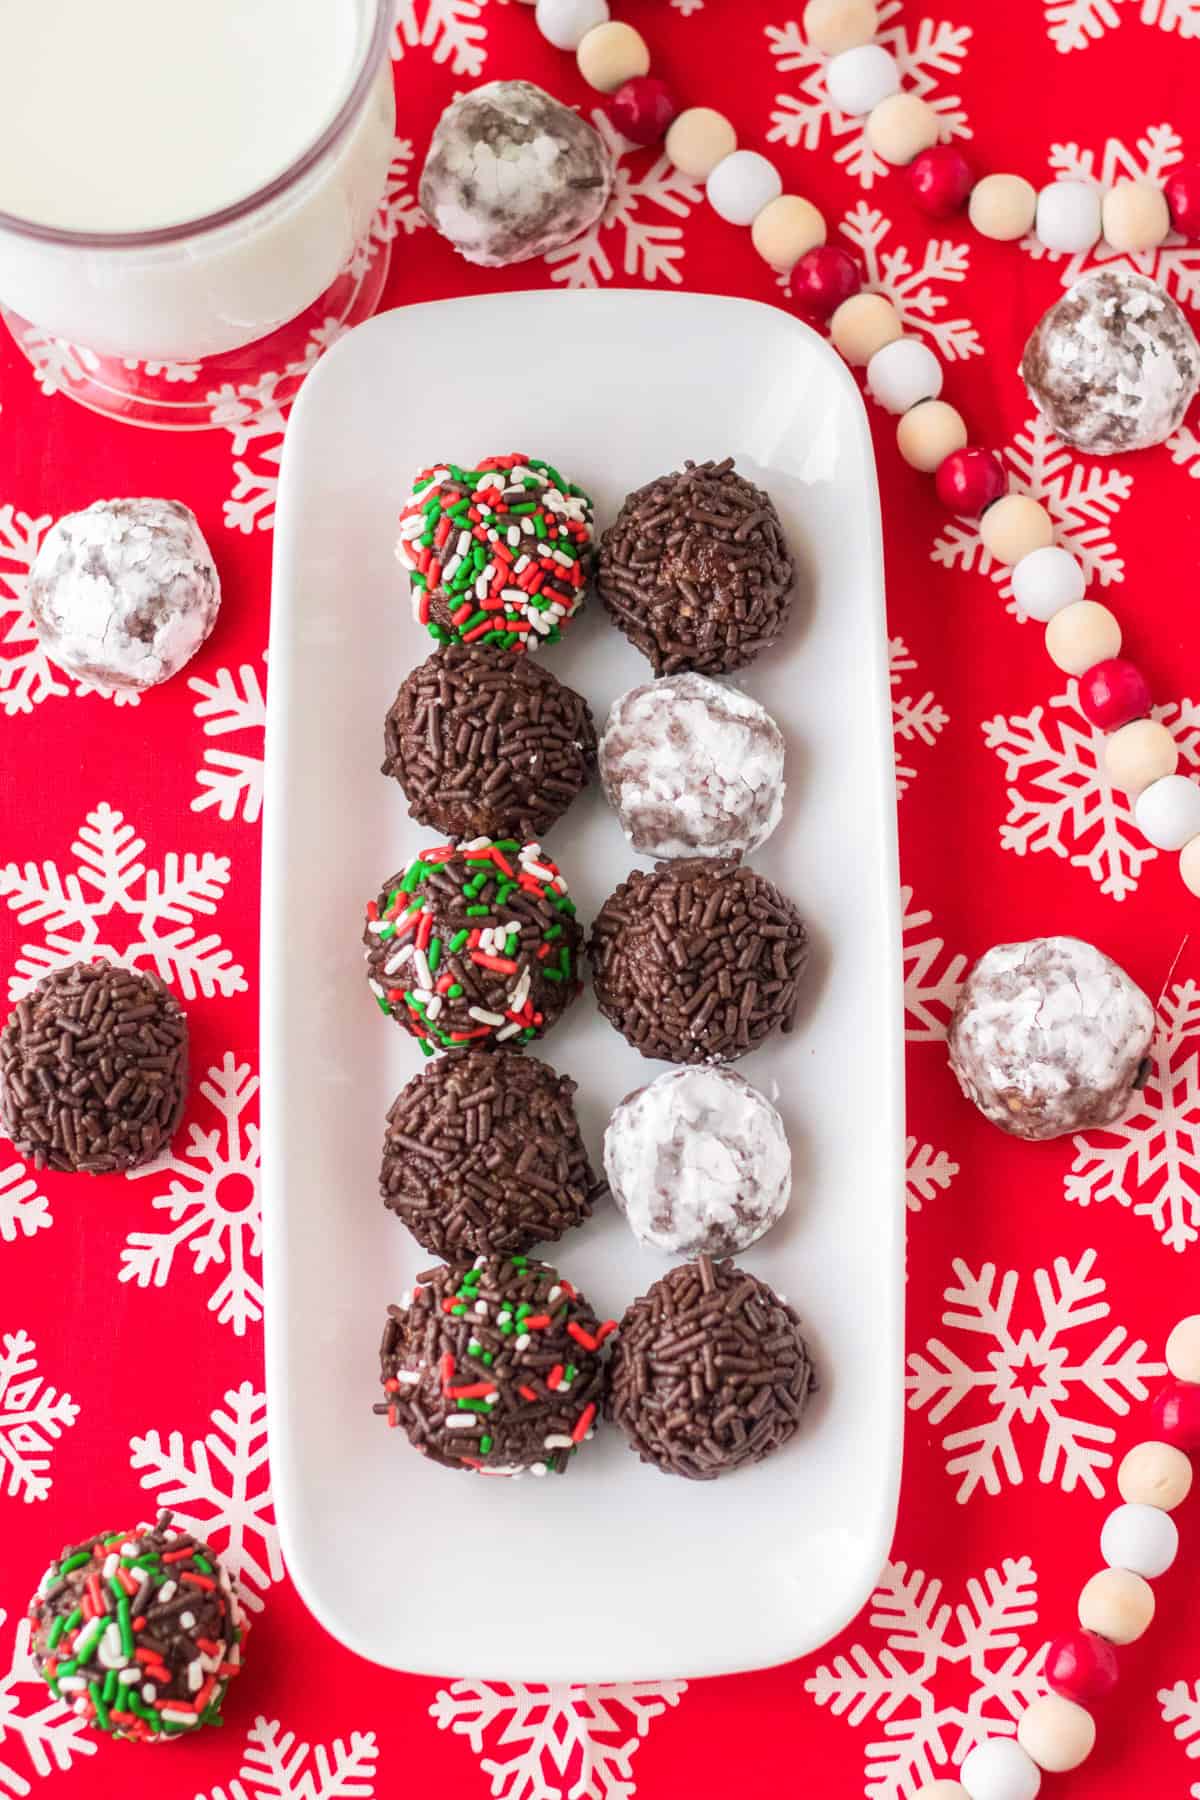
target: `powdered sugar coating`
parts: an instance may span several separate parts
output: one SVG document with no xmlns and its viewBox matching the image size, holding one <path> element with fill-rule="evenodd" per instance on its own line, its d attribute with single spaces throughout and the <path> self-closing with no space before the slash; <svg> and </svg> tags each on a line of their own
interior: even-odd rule
<svg viewBox="0 0 1200 1800">
<path fill-rule="evenodd" d="M 726 1256 L 752 1245 L 784 1215 L 791 1192 L 791 1154 L 783 1124 L 774 1106 L 741 1076 L 726 1069 L 698 1066 L 671 1071 L 626 1097 L 615 1109 L 604 1137 L 604 1166 L 613 1197 L 639 1241 L 669 1254 Z"/>
<path fill-rule="evenodd" d="M 781 820 L 784 792 L 784 737 L 772 717 L 749 695 L 693 672 L 663 678 L 627 691 L 613 704 L 598 752 L 604 790 L 635 850 L 657 858 L 746 855 L 766 842 Z"/>
<path fill-rule="evenodd" d="M 1143 1062 L 1154 1032 L 1155 1016 L 1151 1002 L 1119 965 L 1093 946 L 1071 937 L 1052 937 L 993 947 L 972 967 L 961 990 L 948 1035 L 949 1060 L 964 1092 L 988 1119 L 1008 1132 L 1029 1139 L 1047 1139 L 1115 1122 L 1124 1114 L 1143 1075 Z"/>
</svg>

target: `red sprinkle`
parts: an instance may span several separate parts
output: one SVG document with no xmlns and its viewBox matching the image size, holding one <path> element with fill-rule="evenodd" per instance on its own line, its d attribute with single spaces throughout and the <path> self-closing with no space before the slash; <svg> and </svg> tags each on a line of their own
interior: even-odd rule
<svg viewBox="0 0 1200 1800">
<path fill-rule="evenodd" d="M 207 1591 L 215 1591 L 217 1584 L 213 1579 L 205 1575 L 188 1570 L 183 1572 L 180 1577 L 181 1582 L 190 1584 Z"/>
<path fill-rule="evenodd" d="M 389 1428 L 396 1428 L 398 1424 L 398 1410 L 395 1404 L 389 1406 L 387 1413 L 387 1421 Z"/>
<path fill-rule="evenodd" d="M 390 1393 L 398 1392 L 400 1384 L 395 1378 L 389 1378 L 383 1383 L 384 1391 Z"/>
<path fill-rule="evenodd" d="M 476 965 L 497 973 L 510 974 L 517 972 L 519 966 L 517 962 L 510 959 L 495 956 L 477 951 L 472 953 L 470 960 Z"/>
<path fill-rule="evenodd" d="M 529 1315 L 522 1321 L 519 1329 L 523 1331 L 547 1329 L 552 1323 L 551 1314 Z"/>
<path fill-rule="evenodd" d="M 86 1586 L 88 1596 L 92 1609 L 92 1616 L 97 1616 L 105 1614 L 107 1610 L 101 1590 L 97 1574 L 93 1572 L 88 1575 Z"/>
<path fill-rule="evenodd" d="M 524 1385 L 518 1388 L 518 1392 L 527 1402 L 536 1402 L 538 1397 L 532 1388 Z"/>
<path fill-rule="evenodd" d="M 194 1553 L 191 1548 L 182 1549 L 163 1553 L 162 1558 L 163 1563 L 172 1563 L 190 1559 Z"/>
<path fill-rule="evenodd" d="M 129 1569 L 121 1567 L 117 1571 L 117 1579 L 127 1595 L 131 1597 L 138 1592 L 139 1584 Z"/>
<path fill-rule="evenodd" d="M 453 1388 L 444 1388 L 447 1397 L 457 1400 L 469 1398 L 483 1398 L 497 1392 L 496 1383 L 482 1381 Z"/>
<path fill-rule="evenodd" d="M 546 1387 L 552 1391 L 557 1389 L 563 1379 L 565 1370 L 563 1365 L 555 1365 L 549 1372 L 546 1378 Z"/>
<path fill-rule="evenodd" d="M 573 1442 L 577 1445 L 582 1441 L 591 1425 L 596 1413 L 596 1404 L 591 1402 L 580 1416 L 571 1434 Z"/>
</svg>

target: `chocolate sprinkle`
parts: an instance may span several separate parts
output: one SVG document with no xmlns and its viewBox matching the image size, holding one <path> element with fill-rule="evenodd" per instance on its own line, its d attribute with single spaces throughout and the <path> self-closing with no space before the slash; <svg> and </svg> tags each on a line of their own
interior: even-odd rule
<svg viewBox="0 0 1200 1800">
<path fill-rule="evenodd" d="M 729 1263 L 704 1257 L 669 1271 L 628 1308 L 619 1326 L 606 1413 L 622 1429 L 641 1459 L 667 1473 L 708 1481 L 768 1456 L 793 1437 L 816 1382 L 797 1313 L 763 1281 Z"/>
<path fill-rule="evenodd" d="M 467 1051 L 432 1062 L 402 1090 L 389 1112 L 381 1175 L 382 1196 L 426 1250 L 449 1261 L 482 1252 L 519 1253 L 539 1242 L 553 1241 L 589 1217 L 598 1184 L 588 1161 L 572 1102 L 576 1084 L 536 1058 L 502 1049 L 495 1052 Z"/>
<path fill-rule="evenodd" d="M 0 1035 L 0 1115 L 16 1148 L 38 1168 L 100 1175 L 123 1171 L 150 1161 L 168 1143 L 179 1124 L 186 1097 L 188 1065 L 187 1018 L 175 995 L 152 974 L 99 961 L 71 965 L 48 974 L 15 1008 Z"/>
<path fill-rule="evenodd" d="M 683 471 L 665 475 L 629 495 L 600 543 L 598 591 L 615 624 L 650 661 L 659 676 L 691 669 L 713 675 L 743 667 L 778 640 L 787 621 L 796 569 L 771 497 L 735 472 L 732 457 L 719 462 L 685 463 Z"/>
<path fill-rule="evenodd" d="M 732 859 L 690 859 L 657 865 L 653 872 L 635 871 L 609 897 L 595 920 L 589 945 L 596 999 L 603 1014 L 645 1056 L 679 1063 L 732 1062 L 753 1049 L 776 1029 L 792 1030 L 800 980 L 808 960 L 807 931 L 792 902 L 764 877 Z"/>
</svg>

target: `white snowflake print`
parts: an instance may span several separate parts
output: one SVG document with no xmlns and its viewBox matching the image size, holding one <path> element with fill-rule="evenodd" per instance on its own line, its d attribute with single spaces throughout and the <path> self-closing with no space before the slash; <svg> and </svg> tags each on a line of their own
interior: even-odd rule
<svg viewBox="0 0 1200 1800">
<path fill-rule="evenodd" d="M 945 1038 L 967 961 L 963 954 L 946 955 L 944 940 L 939 936 L 920 936 L 931 923 L 931 912 L 912 908 L 913 890 L 902 886 L 902 953 L 905 977 L 905 1037 L 910 1042 L 938 1041 Z"/>
<path fill-rule="evenodd" d="M 804 1684 L 816 1701 L 857 1728 L 869 1720 L 880 1726 L 880 1735 L 865 1744 L 865 1800 L 909 1800 L 936 1775 L 949 1776 L 974 1745 L 988 1737 L 1013 1736 L 1019 1716 L 1044 1687 L 1041 1671 L 1046 1645 L 1030 1646 L 1025 1633 L 1037 1623 L 1037 1579 L 1029 1557 L 1005 1558 L 999 1570 L 989 1568 L 966 1583 L 966 1599 L 953 1605 L 943 1599 L 943 1582 L 901 1562 L 887 1565 L 869 1605 L 868 1624 L 883 1642 L 856 1644 L 821 1667 Z"/>
<path fill-rule="evenodd" d="M 86 381 L 102 367 L 101 359 L 95 352 L 64 339 L 52 336 L 35 326 L 29 324 L 21 331 L 20 342 L 32 365 L 40 391 L 47 397 L 62 393 L 69 393 L 72 388 Z"/>
<path fill-rule="evenodd" d="M 97 1741 L 84 1722 L 65 1701 L 55 1700 L 34 1665 L 29 1649 L 29 1622 L 21 1618 L 16 1627 L 12 1659 L 7 1672 L 0 1677 L 0 1794 L 21 1800 L 33 1791 L 28 1773 L 41 1777 L 69 1768 L 73 1757 L 94 1755 Z M 23 1754 L 20 1768 L 11 1759 L 19 1750 Z M 0 1609 L 0 1625 L 7 1615 Z"/>
<path fill-rule="evenodd" d="M 425 228 L 428 222 L 409 186 L 414 147 L 410 139 L 397 139 L 394 144 L 384 194 L 368 232 L 356 249 L 347 267 L 351 275 L 361 279 L 379 248 Z"/>
<path fill-rule="evenodd" d="M 239 1580 L 243 1600 L 253 1611 L 262 1609 L 262 1591 L 282 1578 L 284 1569 L 274 1517 L 267 1452 L 266 1397 L 248 1382 L 228 1391 L 210 1416 L 212 1429 L 188 1446 L 181 1431 L 171 1430 L 165 1441 L 157 1429 L 130 1439 L 130 1466 L 141 1474 L 141 1486 L 154 1492 L 158 1506 L 173 1509 L 177 1522 L 208 1540 Z"/>
<path fill-rule="evenodd" d="M 487 59 L 486 25 L 480 22 L 485 0 L 397 0 L 392 41 L 392 58 L 401 61 L 409 50 L 428 49 L 435 64 L 448 64 L 453 75 L 479 76 Z"/>
<path fill-rule="evenodd" d="M 129 967 L 151 966 L 164 981 L 176 983 L 185 999 L 246 991 L 245 973 L 215 933 L 197 938 L 193 918 L 216 913 L 230 878 L 230 859 L 207 852 L 168 853 L 158 868 L 149 868 L 143 860 L 147 846 L 120 812 L 103 802 L 88 813 L 71 848 L 77 866 L 63 873 L 55 862 L 0 865 L 0 893 L 23 925 L 40 925 L 45 941 L 23 943 L 9 983 L 9 998 L 16 1002 L 48 972 L 79 960 L 106 958 Z"/>
<path fill-rule="evenodd" d="M 1184 1679 L 1170 1687 L 1159 1690 L 1157 1696 L 1164 1722 L 1172 1726 L 1174 1737 L 1186 1746 L 1185 1753 L 1189 1758 L 1200 1758 L 1200 1680 L 1189 1685 Z M 1194 1800 L 1200 1800 L 1200 1781 L 1188 1790 Z"/>
<path fill-rule="evenodd" d="M 1184 159 L 1183 138 L 1169 123 L 1149 126 L 1131 151 L 1121 139 L 1108 138 L 1100 154 L 1073 143 L 1052 145 L 1048 161 L 1053 177 L 1084 181 L 1104 190 L 1120 179 L 1131 178 L 1161 185 L 1170 169 Z M 1172 231 L 1158 248 L 1136 252 L 1116 251 L 1103 238 L 1088 250 L 1072 254 L 1047 250 L 1034 233 L 1021 240 L 1021 248 L 1032 257 L 1056 263 L 1063 287 L 1070 287 L 1086 269 L 1103 265 L 1135 269 L 1156 280 L 1183 304 L 1200 302 L 1200 247 Z M 1200 24 L 1200 0 L 1196 17 Z"/>
<path fill-rule="evenodd" d="M 1129 17 L 1168 33 L 1177 33 L 1181 39 L 1200 38 L 1200 0 L 1133 0 L 1136 10 L 1132 11 L 1131 0 L 1044 0 L 1045 20 L 1050 40 L 1061 54 L 1086 48 Z"/>
<path fill-rule="evenodd" d="M 1160 853 L 1139 832 L 1128 797 L 1110 785 L 1102 767 L 1104 733 L 1090 724 L 1079 708 L 1077 682 L 1070 680 L 1065 691 L 1024 715 L 998 716 L 982 724 L 985 743 L 1000 758 L 1008 785 L 1005 791 L 1009 809 L 999 829 L 1001 846 L 1019 856 L 1049 852 L 1086 872 L 1104 894 L 1119 902 L 1135 891 L 1144 867 Z M 1187 773 L 1200 769 L 1200 707 L 1186 698 L 1177 704 L 1154 708 L 1153 716 L 1170 728 L 1179 746 L 1181 768 Z"/>
<path fill-rule="evenodd" d="M 1031 1280 L 1038 1305 L 1020 1308 L 1022 1277 L 1013 1269 L 1002 1275 L 988 1262 L 976 1274 L 959 1258 L 953 1264 L 956 1282 L 946 1288 L 942 1325 L 964 1337 L 961 1351 L 941 1338 L 929 1338 L 924 1351 L 909 1354 L 907 1384 L 910 1411 L 926 1410 L 932 1427 L 968 1414 L 970 1421 L 943 1435 L 947 1474 L 960 1478 L 955 1496 L 963 1504 L 980 1486 L 991 1496 L 1024 1480 L 1020 1426 L 1040 1445 L 1037 1479 L 1070 1492 L 1080 1483 L 1097 1498 L 1105 1492 L 1101 1472 L 1112 1464 L 1113 1426 L 1079 1414 L 1103 1408 L 1121 1418 L 1148 1394 L 1148 1380 L 1163 1373 L 1166 1365 L 1147 1359 L 1145 1340 L 1129 1338 L 1124 1327 L 1114 1326 L 1103 1335 L 1089 1328 L 1110 1315 L 1103 1279 L 1092 1274 L 1097 1252 L 1088 1248 L 1073 1266 L 1067 1257 L 1055 1258 L 1052 1270 L 1036 1269 Z"/>
<path fill-rule="evenodd" d="M 631 1800 L 636 1791 L 632 1763 L 640 1743 L 658 1717 L 678 1704 L 687 1687 L 683 1681 L 619 1683 L 590 1686 L 512 1686 L 462 1679 L 437 1693 L 429 1712 L 441 1729 L 466 1737 L 490 1782 L 492 1800 Z M 484 1755 L 489 1742 L 499 1755 Z"/>
<path fill-rule="evenodd" d="M 858 251 L 865 275 L 864 287 L 889 297 L 908 333 L 927 336 L 948 363 L 984 354 L 977 328 L 967 318 L 943 316 L 951 300 L 936 284 L 951 286 L 964 282 L 969 268 L 969 245 L 933 237 L 924 244 L 918 261 L 905 245 L 885 246 L 894 224 L 867 202 L 860 199 L 844 217 L 838 229 Z M 790 292 L 789 276 L 783 275 L 780 283 Z"/>
<path fill-rule="evenodd" d="M 921 1211 L 923 1206 L 934 1199 L 937 1191 L 948 1189 L 960 1168 L 945 1151 L 937 1151 L 929 1144 L 918 1144 L 917 1137 L 909 1136 L 906 1140 L 905 1187 L 907 1209 L 914 1213 Z"/>
<path fill-rule="evenodd" d="M 824 74 L 825 58 L 805 41 L 801 26 L 793 18 L 783 25 L 765 27 L 770 51 L 781 74 L 797 72 L 798 94 L 777 94 L 767 134 L 768 140 L 815 152 L 826 133 L 836 145 L 835 158 L 867 191 L 891 169 L 868 144 L 865 133 L 866 119 L 843 114 L 829 99 Z M 917 19 L 911 29 L 899 19 L 904 9 L 900 0 L 883 0 L 877 39 L 896 59 L 904 89 L 924 98 L 939 115 L 942 140 L 972 136 L 960 96 L 940 92 L 941 79 L 960 75 L 972 28 L 926 18 Z"/>
<path fill-rule="evenodd" d="M 685 18 L 690 17 L 704 8 L 704 0 L 670 0 L 671 5 Z"/>
<path fill-rule="evenodd" d="M 29 1238 L 52 1225 L 53 1221 L 47 1198 L 39 1192 L 37 1179 L 29 1175 L 23 1164 L 16 1162 L 0 1169 L 0 1241 L 11 1244 L 21 1237 Z"/>
<path fill-rule="evenodd" d="M 59 670 L 43 650 L 32 618 L 23 601 L 29 572 L 43 536 L 52 521 L 49 515 L 32 517 L 7 504 L 0 507 L 0 712 L 10 717 L 31 712 L 34 706 L 48 699 L 72 695 L 111 699 L 118 705 L 138 705 L 140 697 L 136 692 L 100 690 Z"/>
<path fill-rule="evenodd" d="M 1065 1199 L 1083 1206 L 1113 1200 L 1149 1221 L 1167 1249 L 1182 1252 L 1200 1237 L 1200 1165 L 1196 1159 L 1200 1136 L 1200 986 L 1190 981 L 1174 986 L 1159 1003 L 1160 1025 L 1150 1049 L 1151 1072 L 1127 1116 L 1117 1124 L 1074 1137 L 1075 1158 L 1065 1179 Z"/>
<path fill-rule="evenodd" d="M 348 1743 L 338 1737 L 329 1746 L 299 1741 L 293 1731 L 285 1731 L 279 1721 L 269 1721 L 260 1715 L 248 1731 L 238 1775 L 227 1787 L 218 1784 L 207 1796 L 197 1796 L 197 1800 L 369 1800 L 374 1794 L 378 1748 L 375 1732 L 352 1732 Z"/>
<path fill-rule="evenodd" d="M 905 675 L 917 669 L 917 663 L 901 637 L 889 639 L 889 669 L 893 730 L 896 745 L 895 756 L 897 793 L 903 795 L 917 775 L 917 769 L 903 760 L 905 751 L 901 746 L 933 745 L 950 718 L 929 690 L 915 698 L 899 691 Z"/>
<path fill-rule="evenodd" d="M 1192 479 L 1200 479 L 1200 438 L 1188 426 L 1184 426 L 1166 440 L 1166 446 L 1170 453 L 1173 463 L 1184 468 Z"/>
<path fill-rule="evenodd" d="M 1124 580 L 1125 565 L 1111 536 L 1114 518 L 1133 487 L 1133 476 L 1114 468 L 1089 464 L 1086 468 L 1073 461 L 1071 452 L 1055 438 L 1041 415 L 1033 415 L 1001 454 L 1010 468 L 1009 490 L 1035 496 L 1046 508 L 1054 522 L 1056 543 L 1077 557 L 1089 581 L 1103 587 Z M 1011 567 L 997 562 L 982 545 L 978 520 L 955 518 L 935 541 L 930 555 L 936 565 L 989 575 L 1008 599 L 1007 612 L 1023 621 L 1012 596 Z"/>
<path fill-rule="evenodd" d="M 190 678 L 187 685 L 200 697 L 192 706 L 206 737 L 226 737 L 234 733 L 253 733 L 256 752 L 205 747 L 202 767 L 196 772 L 199 791 L 190 804 L 196 813 L 216 806 L 220 818 L 227 822 L 239 817 L 247 824 L 257 824 L 262 809 L 264 768 L 261 737 L 266 721 L 266 700 L 257 669 L 244 662 L 236 671 L 226 667 L 218 669 L 213 679 Z"/>
<path fill-rule="evenodd" d="M 683 277 L 679 265 L 685 251 L 681 226 L 644 216 L 644 208 L 654 206 L 670 218 L 684 219 L 701 197 L 701 189 L 679 172 L 665 155 L 660 155 L 647 172 L 635 178 L 624 159 L 638 149 L 616 131 L 604 111 L 594 110 L 591 119 L 610 151 L 615 167 L 615 184 L 602 217 L 574 241 L 548 252 L 543 259 L 551 271 L 551 279 L 570 288 L 594 287 L 613 278 L 614 266 L 609 251 L 614 235 L 622 242 L 621 274 L 652 283 L 662 278 L 678 286 Z"/>
<path fill-rule="evenodd" d="M 68 1394 L 48 1385 L 38 1370 L 35 1343 L 24 1330 L 0 1335 L 0 1494 L 33 1502 L 47 1499 L 52 1483 L 50 1467 L 54 1445 L 64 1432 L 76 1423 L 80 1409 Z"/>
<path fill-rule="evenodd" d="M 191 1122 L 187 1145 L 181 1157 L 170 1151 L 151 1164 L 128 1171 L 128 1180 L 173 1175 L 167 1189 L 153 1198 L 152 1207 L 166 1214 L 169 1228 L 159 1231 L 130 1231 L 121 1252 L 120 1281 L 165 1287 L 179 1254 L 189 1255 L 197 1276 L 216 1268 L 222 1274 L 209 1296 L 208 1307 L 239 1336 L 262 1317 L 262 1285 L 253 1267 L 261 1255 L 261 1220 L 258 1189 L 260 1156 L 258 1124 L 242 1118 L 258 1092 L 259 1078 L 227 1051 L 219 1066 L 210 1067 L 198 1090 L 217 1119 L 211 1130 Z"/>
</svg>

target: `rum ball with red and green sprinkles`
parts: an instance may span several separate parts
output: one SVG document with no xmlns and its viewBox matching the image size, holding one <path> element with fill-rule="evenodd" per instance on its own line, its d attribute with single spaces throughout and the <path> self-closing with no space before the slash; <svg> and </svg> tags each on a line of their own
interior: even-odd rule
<svg viewBox="0 0 1200 1800">
<path fill-rule="evenodd" d="M 463 843 L 431 847 L 386 882 L 368 906 L 363 938 L 369 986 L 378 1007 L 416 1037 L 424 1053 L 511 1045 L 517 1048 L 545 1034 L 578 995 L 583 934 L 563 875 L 537 843 L 478 837 Z"/>
<path fill-rule="evenodd" d="M 44 1575 L 29 1606 L 30 1652 L 36 1669 L 56 1699 L 68 1705 L 92 1729 L 126 1740 L 153 1742 L 193 1735 L 204 1727 L 222 1723 L 221 1708 L 231 1681 L 240 1671 L 247 1624 L 234 1579 L 207 1542 L 171 1525 L 171 1513 L 163 1512 L 155 1524 L 102 1532 L 64 1549 Z"/>
<path fill-rule="evenodd" d="M 541 458 L 511 453 L 488 457 L 473 468 L 442 462 L 420 472 L 400 516 L 396 558 L 409 574 L 413 616 L 440 644 L 458 641 L 502 653 L 524 655 L 558 642 L 568 622 L 582 606 L 591 572 L 594 514 L 590 497 Z"/>
</svg>

